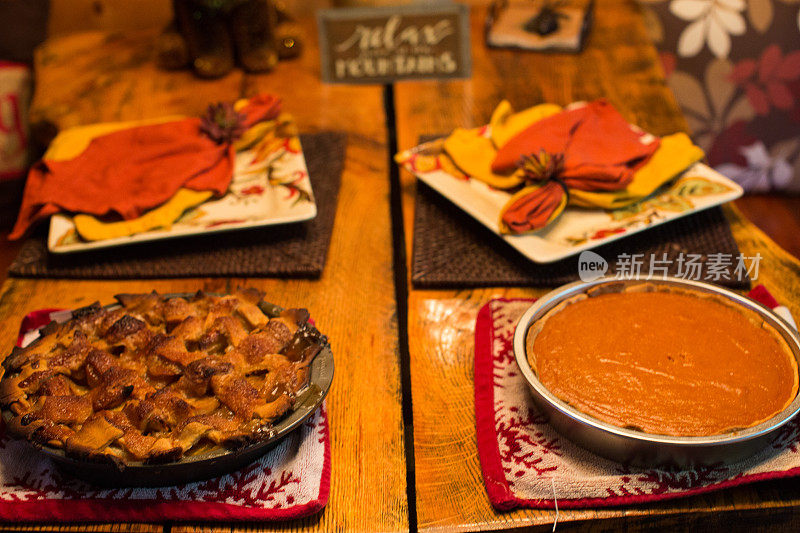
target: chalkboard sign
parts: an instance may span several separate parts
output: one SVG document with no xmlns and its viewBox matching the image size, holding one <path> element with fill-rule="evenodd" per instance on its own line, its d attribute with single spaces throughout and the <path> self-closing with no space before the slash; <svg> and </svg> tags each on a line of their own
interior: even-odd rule
<svg viewBox="0 0 800 533">
<path fill-rule="evenodd" d="M 469 33 L 469 9 L 467 5 L 446 3 L 428 3 L 424 5 L 385 6 L 370 8 L 350 8 L 318 10 L 322 79 L 327 82 L 340 83 L 385 83 L 406 79 L 447 78 L 462 78 L 471 76 L 471 63 Z"/>
</svg>

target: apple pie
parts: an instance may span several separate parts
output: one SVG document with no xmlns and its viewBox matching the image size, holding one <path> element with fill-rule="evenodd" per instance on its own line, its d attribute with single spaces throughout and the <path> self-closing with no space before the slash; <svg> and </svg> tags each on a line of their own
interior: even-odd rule
<svg viewBox="0 0 800 533">
<path fill-rule="evenodd" d="M 0 399 L 8 430 L 39 445 L 63 449 L 67 455 L 88 459 L 109 459 L 121 464 L 133 462 L 167 462 L 221 448 L 234 449 L 272 437 L 272 425 L 291 410 L 296 396 L 309 382 L 310 363 L 327 341 L 310 323 L 306 309 L 288 309 L 274 315 L 263 301 L 263 293 L 253 289 L 240 289 L 232 295 L 218 296 L 199 292 L 192 296 L 167 298 L 156 293 L 116 295 L 119 305 L 102 307 L 97 303 L 74 312 L 69 322 L 48 325 L 42 338 L 26 348 L 14 350 L 1 364 Z"/>
</svg>

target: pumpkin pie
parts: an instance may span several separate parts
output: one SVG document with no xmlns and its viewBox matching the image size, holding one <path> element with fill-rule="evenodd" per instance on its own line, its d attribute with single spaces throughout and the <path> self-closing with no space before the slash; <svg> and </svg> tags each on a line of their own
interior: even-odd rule
<svg viewBox="0 0 800 533">
<path fill-rule="evenodd" d="M 779 333 L 756 313 L 719 296 L 699 291 L 646 283 L 613 290 L 598 290 L 578 295 L 562 302 L 533 324 L 527 334 L 526 345 L 528 361 L 542 385 L 558 398 L 584 413 L 615 426 L 661 435 L 680 436 L 711 436 L 752 427 L 771 418 L 786 408 L 794 399 L 798 390 L 798 366 L 791 349 Z"/>
</svg>

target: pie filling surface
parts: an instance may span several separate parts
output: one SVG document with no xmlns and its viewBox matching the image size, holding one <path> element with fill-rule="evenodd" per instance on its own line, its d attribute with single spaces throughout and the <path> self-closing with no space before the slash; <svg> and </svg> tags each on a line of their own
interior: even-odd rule
<svg viewBox="0 0 800 533">
<path fill-rule="evenodd" d="M 189 298 L 165 298 L 155 293 L 117 295 L 120 307 L 112 310 L 95 304 L 75 312 L 72 321 L 48 327 L 53 330 L 29 347 L 12 353 L 3 362 L 0 398 L 9 431 L 39 444 L 62 448 L 69 454 L 87 458 L 107 458 L 124 463 L 136 461 L 157 462 L 176 460 L 182 456 L 208 452 L 216 448 L 233 448 L 270 438 L 272 424 L 291 409 L 297 395 L 308 383 L 310 363 L 326 341 L 309 323 L 305 309 L 289 309 L 274 317 L 267 316 L 259 305 L 264 294 L 252 289 L 241 289 L 229 296 L 214 296 L 200 292 Z"/>
<path fill-rule="evenodd" d="M 580 297 L 557 306 L 529 329 L 527 340 L 528 359 L 542 384 L 557 397 L 583 412 L 610 424 L 656 434 L 676 436 L 709 436 L 754 426 L 776 415 L 793 401 L 798 389 L 797 363 L 786 342 L 755 313 L 706 293 L 662 289 L 658 287 Z"/>
</svg>

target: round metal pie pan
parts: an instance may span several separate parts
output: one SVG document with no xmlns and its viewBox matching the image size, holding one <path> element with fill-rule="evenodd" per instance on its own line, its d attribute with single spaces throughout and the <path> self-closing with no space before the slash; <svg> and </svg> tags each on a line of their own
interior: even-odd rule
<svg viewBox="0 0 800 533">
<path fill-rule="evenodd" d="M 272 426 L 269 437 L 264 440 L 233 450 L 222 448 L 208 453 L 185 456 L 176 461 L 163 463 L 129 462 L 123 465 L 101 459 L 94 461 L 72 457 L 59 448 L 35 445 L 42 454 L 50 458 L 64 472 L 96 485 L 119 487 L 137 486 L 148 487 L 175 485 L 211 478 L 237 470 L 252 462 L 277 445 L 285 437 L 304 423 L 322 403 L 330 388 L 334 372 L 333 354 L 326 337 L 322 336 L 323 346 L 310 365 L 309 384 L 298 394 L 293 409 Z M 262 301 L 258 305 L 268 317 L 277 317 L 283 309 L 277 305 Z M 195 294 L 165 294 L 164 298 L 190 297 Z M 7 409 L 3 409 L 3 419 L 11 415 Z M 120 304 L 104 306 L 110 309 L 117 308 Z M 313 332 L 319 332 L 309 324 Z"/>
<path fill-rule="evenodd" d="M 689 467 L 702 464 L 729 463 L 739 461 L 765 448 L 775 437 L 778 431 L 800 411 L 800 394 L 782 411 L 763 423 L 741 430 L 711 436 L 683 437 L 660 435 L 615 426 L 583 413 L 555 396 L 540 381 L 527 359 L 526 341 L 529 328 L 562 301 L 592 289 L 614 292 L 632 284 L 650 284 L 680 288 L 718 295 L 738 306 L 754 311 L 780 335 L 790 348 L 800 368 L 800 337 L 796 331 L 770 310 L 743 296 L 712 284 L 675 278 L 636 280 L 619 280 L 611 278 L 601 278 L 590 282 L 576 282 L 558 288 L 539 299 L 522 315 L 515 330 L 513 346 L 516 361 L 530 388 L 537 406 L 556 430 L 573 442 L 601 456 L 626 464 L 638 466 L 670 466 Z"/>
</svg>

